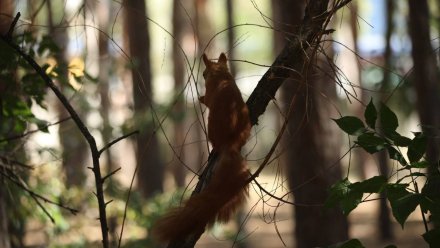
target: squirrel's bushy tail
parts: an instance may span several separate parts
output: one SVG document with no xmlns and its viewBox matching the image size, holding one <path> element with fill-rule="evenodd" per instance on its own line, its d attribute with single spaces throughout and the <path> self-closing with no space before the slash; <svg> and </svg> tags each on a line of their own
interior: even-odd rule
<svg viewBox="0 0 440 248">
<path fill-rule="evenodd" d="M 175 208 L 155 223 L 153 230 L 153 236 L 159 241 L 166 241 L 183 237 L 197 230 L 203 230 L 207 225 L 210 226 L 216 221 L 226 222 L 230 219 L 232 215 L 244 202 L 248 194 L 248 190 L 246 182 L 249 176 L 245 162 L 239 152 L 232 150 L 221 152 L 214 174 L 208 185 L 200 193 L 189 198 L 183 206 Z"/>
</svg>

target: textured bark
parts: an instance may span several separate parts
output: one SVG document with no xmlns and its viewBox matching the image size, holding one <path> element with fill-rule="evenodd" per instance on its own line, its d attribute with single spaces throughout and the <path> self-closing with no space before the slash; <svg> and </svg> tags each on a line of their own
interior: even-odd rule
<svg viewBox="0 0 440 248">
<path fill-rule="evenodd" d="M 286 87 L 295 98 L 291 117 L 289 121 L 290 136 L 288 137 L 287 170 L 290 188 L 294 196 L 295 202 L 299 204 L 295 208 L 295 216 L 296 224 L 295 229 L 297 248 L 323 246 L 343 241 L 348 239 L 348 224 L 347 219 L 339 208 L 325 209 L 322 205 L 328 197 L 328 189 L 337 181 L 341 179 L 341 170 L 339 159 L 340 138 L 335 126 L 330 123 L 330 118 L 336 116 L 334 108 L 321 94 L 325 95 L 331 101 L 336 98 L 334 83 L 320 73 L 313 72 L 314 76 L 309 72 L 309 80 L 286 82 Z M 322 63 L 320 68 L 326 68 Z"/>
<path fill-rule="evenodd" d="M 156 118 L 151 110 L 152 102 L 152 96 L 150 56 L 150 48 L 149 33 L 147 19 L 147 10 L 144 0 L 125 0 L 123 4 L 124 6 L 124 16 L 125 28 L 128 41 L 129 51 L 132 63 L 132 68 L 131 72 L 133 85 L 134 115 L 139 125 L 140 134 L 136 138 L 136 143 L 137 147 L 136 158 L 138 171 L 137 176 L 138 188 L 144 197 L 150 197 L 163 190 L 162 184 L 163 180 L 163 166 L 160 160 L 160 151 L 157 137 L 155 132 L 156 124 Z"/>
<path fill-rule="evenodd" d="M 285 133 L 286 159 L 286 169 L 290 187 L 296 203 L 301 204 L 294 207 L 295 219 L 295 232 L 296 248 L 324 246 L 348 239 L 348 223 L 346 218 L 339 209 L 327 209 L 315 206 L 324 203 L 328 196 L 328 188 L 334 183 L 341 178 L 341 172 L 339 158 L 340 139 L 334 125 L 331 125 L 331 117 L 336 116 L 335 110 L 327 101 L 337 101 L 335 82 L 330 78 L 320 71 L 311 70 L 298 74 L 293 74 L 283 85 L 283 102 L 288 104 L 294 99 L 293 111 L 288 125 L 289 130 Z M 298 1 L 286 2 L 278 1 L 280 13 L 279 25 L 275 28 L 292 33 L 301 23 L 301 19 L 304 2 Z M 320 61 L 318 65 L 329 75 L 333 75 L 326 61 Z M 297 11 L 295 15 L 290 14 L 292 10 Z M 324 99 L 321 94 L 326 96 L 328 100 Z M 283 40 L 278 37 L 278 41 Z M 331 56 L 331 52 L 326 55 Z"/>
</svg>

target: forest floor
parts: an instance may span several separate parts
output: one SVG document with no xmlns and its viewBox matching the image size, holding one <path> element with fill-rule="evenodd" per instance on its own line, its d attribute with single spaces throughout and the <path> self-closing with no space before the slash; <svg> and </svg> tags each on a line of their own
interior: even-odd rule
<svg viewBox="0 0 440 248">
<path fill-rule="evenodd" d="M 383 248 L 389 245 L 394 245 L 399 248 L 418 248 L 429 247 L 420 235 L 425 232 L 419 209 L 412 213 L 405 224 L 404 229 L 391 217 L 393 225 L 394 239 L 386 241 L 381 241 L 378 226 L 378 216 L 377 211 L 379 206 L 378 202 L 373 201 L 360 204 L 349 216 L 350 227 L 349 232 L 350 238 L 354 238 L 359 239 L 366 248 Z M 247 248 L 280 248 L 285 247 L 294 248 L 293 229 L 295 224 L 291 221 L 293 218 L 293 207 L 290 205 L 283 205 L 276 211 L 276 218 L 278 221 L 276 226 L 272 223 L 266 224 L 263 220 L 262 209 L 257 207 L 251 217 L 248 221 L 247 226 L 252 228 L 247 229 L 248 236 L 244 238 L 245 242 L 245 246 L 233 245 L 233 242 L 216 238 L 215 234 L 204 234 L 196 247 L 201 248 L 207 247 L 214 248 L 224 248 L 228 247 Z M 266 214 L 265 220 L 269 218 Z M 278 235 L 276 229 L 278 229 Z"/>
<path fill-rule="evenodd" d="M 251 194 L 248 202 L 247 211 L 243 211 L 242 220 L 249 216 L 246 222 L 246 227 L 241 230 L 243 234 L 236 238 L 237 223 L 242 223 L 242 221 L 232 221 L 228 224 L 216 226 L 208 232 L 204 234 L 197 244 L 197 248 L 225 248 L 229 247 L 246 248 L 280 248 L 285 247 L 294 248 L 293 230 L 294 226 L 293 217 L 293 206 L 285 204 L 278 206 L 278 201 L 268 200 L 264 205 L 255 190 L 250 190 Z M 385 247 L 392 244 L 399 248 L 428 247 L 421 235 L 425 232 L 419 209 L 410 215 L 404 229 L 392 218 L 395 239 L 387 241 L 380 241 L 377 218 L 378 202 L 372 201 L 360 204 L 349 216 L 350 228 L 349 234 L 351 238 L 357 238 L 368 248 Z M 75 224 L 76 228 L 72 226 L 72 232 L 53 237 L 58 240 L 63 239 L 62 243 L 75 244 L 77 245 L 47 245 L 47 238 L 39 231 L 31 232 L 26 238 L 26 243 L 29 244 L 28 248 L 43 247 L 100 247 L 100 231 L 98 223 L 92 226 L 86 224 L 89 220 L 85 219 Z M 134 245 L 127 245 L 123 247 L 145 247 L 145 243 L 141 244 L 141 238 L 147 234 L 144 229 L 127 225 L 124 237 L 125 241 L 132 240 Z M 266 181 L 273 181 L 273 178 L 259 177 L 260 183 Z M 84 245 L 78 244 L 78 237 L 84 241 Z M 234 244 L 233 240 L 244 240 Z M 275 226 L 273 219 L 277 220 Z"/>
</svg>

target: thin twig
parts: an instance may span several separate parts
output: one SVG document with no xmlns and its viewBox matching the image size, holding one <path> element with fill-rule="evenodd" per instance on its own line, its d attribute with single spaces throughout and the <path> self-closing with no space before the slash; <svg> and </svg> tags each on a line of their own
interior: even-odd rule
<svg viewBox="0 0 440 248">
<path fill-rule="evenodd" d="M 12 35 L 13 31 L 14 30 L 17 23 L 21 15 L 21 14 L 22 13 L 18 12 L 15 17 L 9 28 L 8 33 L 7 31 L 6 38 L 8 39 L 12 39 Z"/>
<path fill-rule="evenodd" d="M 14 140 L 23 138 L 27 136 L 41 131 L 41 128 L 37 128 L 39 129 L 31 130 L 21 134 L 8 137 L 4 138 L 5 139 L 0 140 L 0 142 L 12 141 Z M 56 122 L 47 124 L 45 127 L 47 128 L 51 126 L 57 125 L 61 123 L 71 119 L 71 117 L 66 117 Z"/>
<path fill-rule="evenodd" d="M 110 148 L 111 146 L 124 139 L 135 134 L 139 134 L 139 131 L 137 130 L 132 132 L 131 132 L 120 137 L 114 140 L 106 145 L 98 151 L 99 155 L 100 155 L 106 150 Z"/>
<path fill-rule="evenodd" d="M 114 175 L 116 173 L 121 170 L 121 167 L 118 168 L 110 173 L 101 179 L 104 181 L 105 181 L 110 177 Z"/>
<path fill-rule="evenodd" d="M 15 179 L 11 176 L 5 173 L 1 170 L 0 171 L 0 175 L 9 180 L 17 186 L 22 189 L 29 194 L 35 199 L 40 199 L 47 203 L 57 206 L 63 209 L 67 210 L 72 213 L 70 214 L 76 215 L 79 211 L 75 209 L 65 206 L 62 204 L 49 199 L 31 190 L 23 183 Z"/>
</svg>

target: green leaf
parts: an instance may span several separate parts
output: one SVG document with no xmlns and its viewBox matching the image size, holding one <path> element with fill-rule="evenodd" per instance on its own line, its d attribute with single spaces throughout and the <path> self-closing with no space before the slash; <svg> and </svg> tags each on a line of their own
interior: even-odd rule
<svg viewBox="0 0 440 248">
<path fill-rule="evenodd" d="M 371 178 L 370 178 L 361 182 L 357 182 L 352 184 L 348 186 L 352 191 L 355 191 L 363 193 L 377 193 L 381 192 L 383 188 L 387 185 L 387 178 L 384 176 L 376 176 Z"/>
<path fill-rule="evenodd" d="M 390 159 L 392 159 L 398 161 L 402 166 L 406 166 L 408 164 L 406 160 L 403 156 L 398 150 L 391 146 L 387 146 L 387 148 L 389 155 Z"/>
<path fill-rule="evenodd" d="M 426 161 L 418 161 L 420 162 L 416 162 L 409 165 L 410 168 L 428 168 L 430 164 Z"/>
<path fill-rule="evenodd" d="M 384 131 L 385 136 L 393 141 L 394 145 L 402 147 L 406 147 L 410 145 L 411 141 L 411 139 L 404 136 L 401 136 L 400 134 L 393 130 L 391 131 L 384 130 L 385 132 Z"/>
<path fill-rule="evenodd" d="M 427 140 L 426 136 L 422 133 L 415 133 L 416 136 L 415 136 L 411 142 L 408 147 L 407 155 L 409 160 L 411 164 L 420 160 L 423 156 L 426 150 L 427 144 Z"/>
<path fill-rule="evenodd" d="M 421 198 L 421 194 L 414 194 L 409 192 L 404 188 L 406 188 L 405 184 L 389 184 L 387 187 L 387 197 L 391 205 L 392 211 L 394 217 L 402 227 L 403 230 L 404 224 L 409 215 L 413 212 L 420 203 Z"/>
<path fill-rule="evenodd" d="M 397 117 L 394 112 L 390 109 L 384 104 L 382 103 L 380 107 L 380 111 L 379 112 L 380 118 L 381 128 L 386 131 L 395 131 L 398 126 L 398 121 Z"/>
<path fill-rule="evenodd" d="M 361 242 L 357 239 L 351 239 L 337 244 L 335 245 L 330 246 L 327 248 L 364 248 L 364 247 Z"/>
<path fill-rule="evenodd" d="M 94 77 L 91 75 L 85 70 L 82 72 L 84 73 L 84 77 L 90 81 L 94 83 L 98 83 L 99 81 L 99 77 L 97 76 L 98 77 Z"/>
<path fill-rule="evenodd" d="M 372 128 L 373 129 L 375 129 L 375 126 L 377 118 L 377 111 L 373 103 L 373 99 L 370 99 L 370 101 L 365 110 L 364 115 L 365 120 L 368 126 Z"/>
<path fill-rule="evenodd" d="M 333 119 L 340 128 L 346 133 L 351 135 L 355 135 L 359 133 L 364 131 L 365 129 L 363 122 L 358 118 L 353 116 L 345 116 L 338 119 Z"/>
<path fill-rule="evenodd" d="M 433 248 L 440 247 L 440 230 L 438 227 L 427 232 L 422 235 L 425 241 L 429 244 L 430 248 Z"/>
<path fill-rule="evenodd" d="M 386 146 L 386 142 L 383 138 L 376 136 L 372 133 L 365 133 L 361 135 L 357 139 L 356 143 L 360 146 L 365 150 L 371 154 L 375 153 L 385 148 Z"/>
<path fill-rule="evenodd" d="M 37 126 L 39 130 L 45 133 L 49 133 L 48 126 L 48 122 L 45 121 L 37 118 L 33 118 L 33 121 Z"/>
<path fill-rule="evenodd" d="M 333 185 L 330 189 L 330 194 L 325 204 L 326 207 L 328 208 L 336 206 L 338 202 L 344 214 L 348 215 L 353 209 L 357 207 L 357 205 L 361 202 L 363 194 L 362 192 L 354 191 L 350 189 L 351 182 L 346 178 Z"/>
</svg>

